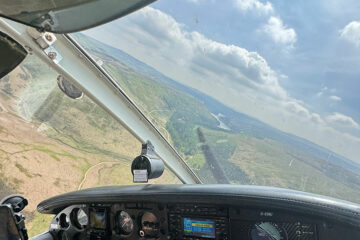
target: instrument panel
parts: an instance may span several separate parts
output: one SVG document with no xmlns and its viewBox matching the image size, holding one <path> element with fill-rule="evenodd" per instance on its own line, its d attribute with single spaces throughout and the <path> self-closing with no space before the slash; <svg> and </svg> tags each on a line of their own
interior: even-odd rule
<svg viewBox="0 0 360 240">
<path fill-rule="evenodd" d="M 49 231 L 54 240 L 118 240 L 122 239 L 129 240 L 139 239 L 144 240 L 243 240 L 345 240 L 360 239 L 360 205 L 317 195 L 284 189 L 249 186 L 217 185 L 136 185 L 126 186 L 103 187 L 83 190 L 52 197 L 40 203 L 37 208 L 40 213 L 56 214 L 51 223 Z"/>
<path fill-rule="evenodd" d="M 184 239 L 188 240 L 213 239 L 227 240 L 232 239 L 255 240 L 318 240 L 317 229 L 318 222 L 313 219 L 299 216 L 295 217 L 278 211 L 242 208 L 200 204 L 167 204 L 145 203 L 125 203 L 107 204 L 96 203 L 84 205 L 74 205 L 66 208 L 57 215 L 52 222 L 50 229 L 61 240 L 80 239 L 163 239 Z"/>
</svg>

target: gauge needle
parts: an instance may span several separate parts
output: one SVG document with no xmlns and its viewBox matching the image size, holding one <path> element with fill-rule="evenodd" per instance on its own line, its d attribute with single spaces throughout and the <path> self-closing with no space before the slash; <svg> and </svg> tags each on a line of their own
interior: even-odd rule
<svg viewBox="0 0 360 240">
<path fill-rule="evenodd" d="M 124 220 L 123 218 L 123 222 L 122 227 L 124 227 L 124 225 L 128 223 L 130 220 L 129 218 L 125 218 Z"/>
</svg>

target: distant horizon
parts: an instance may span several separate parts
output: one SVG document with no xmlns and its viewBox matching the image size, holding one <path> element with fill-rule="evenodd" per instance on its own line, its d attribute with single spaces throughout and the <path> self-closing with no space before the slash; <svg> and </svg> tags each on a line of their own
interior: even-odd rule
<svg viewBox="0 0 360 240">
<path fill-rule="evenodd" d="M 189 88 L 199 92 L 216 101 L 220 104 L 222 104 L 232 110 L 240 114 L 242 114 L 257 121 L 258 121 L 263 124 L 273 128 L 280 132 L 282 132 L 286 134 L 289 134 L 294 137 L 307 141 L 315 146 L 322 148 L 327 151 L 338 156 L 339 157 L 344 158 L 344 159 L 360 166 L 360 163 L 349 158 L 341 154 L 337 153 L 326 147 L 318 144 L 310 140 L 296 135 L 290 132 L 286 132 L 259 119 L 255 117 L 247 115 L 246 113 L 241 112 L 236 109 L 235 109 L 216 99 L 204 92 L 199 89 L 194 88 L 191 86 L 184 85 L 183 83 L 179 82 L 168 76 L 164 73 L 161 72 L 152 66 L 144 62 L 128 53 L 123 50 L 103 42 L 97 39 L 92 36 L 88 35 L 83 32 L 84 33 L 77 33 L 76 35 L 80 34 L 81 35 L 85 36 L 85 37 L 104 45 L 110 48 L 113 48 L 127 55 L 142 64 L 154 71 L 175 82 L 187 88 Z M 137 70 L 134 66 L 128 65 L 127 66 L 135 70 Z M 226 116 L 226 113 L 220 113 L 223 114 Z M 212 113 L 210 110 L 208 112 Z M 232 132 L 235 133 L 237 132 Z"/>
</svg>

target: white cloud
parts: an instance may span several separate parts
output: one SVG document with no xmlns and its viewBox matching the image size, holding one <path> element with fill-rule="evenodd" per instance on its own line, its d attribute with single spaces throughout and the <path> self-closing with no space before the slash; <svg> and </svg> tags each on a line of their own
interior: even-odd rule
<svg viewBox="0 0 360 240">
<path fill-rule="evenodd" d="M 294 29 L 288 27 L 284 25 L 280 17 L 271 16 L 266 24 L 262 28 L 260 31 L 264 32 L 272 38 L 274 42 L 286 45 L 287 48 L 292 47 L 297 40 L 297 35 Z M 247 11 L 255 12 L 261 15 L 273 15 L 275 11 L 272 4 L 268 1 L 250 0 L 234 0 L 235 6 L 240 10 L 244 12 L 249 12 Z"/>
<path fill-rule="evenodd" d="M 265 2 L 264 3 L 258 0 L 235 0 L 235 6 L 240 10 L 244 12 L 250 11 L 254 11 L 258 13 L 266 15 L 269 14 L 273 13 L 274 11 L 273 7 L 271 3 L 267 1 Z"/>
<path fill-rule="evenodd" d="M 307 109 L 299 103 L 295 101 L 289 101 L 284 103 L 285 108 L 289 111 L 296 114 L 300 117 L 308 118 L 310 117 L 310 113 L 308 109 Z"/>
<path fill-rule="evenodd" d="M 169 67 L 166 67 L 162 64 L 156 67 L 162 71 L 167 73 L 175 79 L 179 79 L 178 73 L 185 69 L 184 75 L 191 73 L 192 77 L 197 76 L 203 80 L 210 79 L 228 84 L 235 84 L 240 85 L 243 90 L 248 89 L 255 90 L 270 97 L 278 99 L 286 98 L 287 93 L 279 84 L 277 75 L 270 67 L 264 58 L 255 52 L 250 52 L 243 48 L 233 45 L 228 45 L 209 39 L 197 32 L 191 32 L 187 31 L 172 17 L 158 10 L 148 7 L 140 11 L 126 19 L 127 24 L 119 24 L 113 28 L 123 33 L 118 35 L 128 37 L 127 42 L 137 44 L 133 48 L 138 48 L 142 45 L 148 48 L 158 49 L 155 57 L 153 51 L 149 51 L 148 56 L 152 55 L 156 58 L 163 58 L 156 61 L 148 60 L 154 63 L 166 61 L 166 65 L 172 63 L 176 65 L 177 69 L 173 71 L 169 71 Z M 186 77 L 191 84 L 190 78 Z"/>
<path fill-rule="evenodd" d="M 268 23 L 263 26 L 263 31 L 269 35 L 272 39 L 274 42 L 290 46 L 293 46 L 294 44 L 297 40 L 297 35 L 294 29 L 290 28 L 283 24 L 282 20 L 280 18 L 276 17 L 270 17 L 268 21 Z"/>
<path fill-rule="evenodd" d="M 322 87 L 318 93 L 316 93 L 316 96 L 319 97 L 325 96 L 329 98 L 330 100 L 337 101 L 342 101 L 342 98 L 336 95 L 333 95 L 338 91 L 334 88 L 329 89 L 327 86 L 323 86 L 325 87 Z"/>
<path fill-rule="evenodd" d="M 330 123 L 335 125 L 339 127 L 352 128 L 359 129 L 360 127 L 358 123 L 353 119 L 350 117 L 340 113 L 335 112 L 337 113 L 327 116 L 326 120 Z"/>
<path fill-rule="evenodd" d="M 279 77 L 283 79 L 288 79 L 289 77 L 288 76 L 284 74 L 280 74 L 280 76 Z"/>
<path fill-rule="evenodd" d="M 306 121 L 310 121 L 313 123 L 318 124 L 322 124 L 326 123 L 324 121 L 318 113 L 312 113 L 298 101 L 294 99 L 283 103 L 284 107 L 290 112 L 294 114 L 298 117 L 301 118 Z"/>
<path fill-rule="evenodd" d="M 217 42 L 211 40 L 198 33 L 192 32 L 188 45 L 192 45 L 193 52 L 204 53 L 202 54 L 195 54 L 191 60 L 194 65 L 192 67 L 203 73 L 220 80 L 230 80 L 234 83 L 240 84 L 247 88 L 254 89 L 275 98 L 285 98 L 287 94 L 283 88 L 279 85 L 276 73 L 270 68 L 265 59 L 255 52 L 250 52 L 245 49 L 232 45 L 227 45 Z"/>
<path fill-rule="evenodd" d="M 319 114 L 315 113 L 311 113 L 313 114 L 310 114 L 310 119 L 313 123 L 318 124 L 324 124 L 324 121 Z"/>
<path fill-rule="evenodd" d="M 341 30 L 340 31 L 340 37 L 354 44 L 358 47 L 360 46 L 360 22 L 358 21 L 354 21 L 352 22 L 351 22 L 347 25 Z"/>
<path fill-rule="evenodd" d="M 185 0 L 191 3 L 196 3 L 194 4 L 203 3 L 213 3 L 217 0 Z"/>
<path fill-rule="evenodd" d="M 342 100 L 342 98 L 338 96 L 334 95 L 333 95 L 329 97 L 331 100 L 336 101 L 338 102 Z"/>
</svg>

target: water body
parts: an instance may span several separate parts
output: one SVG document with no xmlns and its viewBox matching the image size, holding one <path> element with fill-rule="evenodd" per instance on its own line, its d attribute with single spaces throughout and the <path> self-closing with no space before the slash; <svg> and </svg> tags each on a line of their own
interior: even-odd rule
<svg viewBox="0 0 360 240">
<path fill-rule="evenodd" d="M 215 118 L 216 118 L 219 123 L 218 128 L 219 128 L 226 130 L 230 130 L 228 131 L 232 130 L 220 119 L 225 116 L 220 113 L 216 115 L 217 114 L 211 113 L 211 115 Z"/>
</svg>

